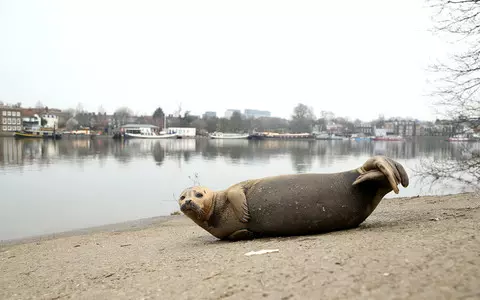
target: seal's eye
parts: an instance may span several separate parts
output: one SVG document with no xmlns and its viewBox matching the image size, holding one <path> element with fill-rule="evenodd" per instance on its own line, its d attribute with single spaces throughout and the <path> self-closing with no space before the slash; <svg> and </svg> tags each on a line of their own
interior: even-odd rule
<svg viewBox="0 0 480 300">
<path fill-rule="evenodd" d="M 184 200 L 185 198 L 185 196 L 181 196 L 180 199 L 180 200 Z"/>
<path fill-rule="evenodd" d="M 199 193 L 197 193 L 196 192 L 195 197 L 199 198 L 203 197 L 203 194 Z"/>
</svg>

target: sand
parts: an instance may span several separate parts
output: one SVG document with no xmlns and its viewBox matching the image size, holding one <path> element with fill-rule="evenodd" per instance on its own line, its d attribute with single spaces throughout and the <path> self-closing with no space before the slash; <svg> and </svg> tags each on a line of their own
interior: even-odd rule
<svg viewBox="0 0 480 300">
<path fill-rule="evenodd" d="M 241 242 L 220 242 L 182 215 L 74 232 L 51 237 L 18 241 L 0 246 L 0 299 L 438 299 L 480 299 L 480 197 L 472 193 L 437 197 L 427 197 L 384 199 L 373 213 L 359 228 L 326 234 L 283 238 L 272 238 Z M 278 248 L 278 252 L 247 256 L 246 252 Z"/>
</svg>

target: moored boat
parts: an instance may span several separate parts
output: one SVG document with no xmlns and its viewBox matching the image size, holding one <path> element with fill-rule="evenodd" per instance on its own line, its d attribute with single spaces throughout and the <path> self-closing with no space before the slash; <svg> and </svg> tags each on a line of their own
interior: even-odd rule
<svg viewBox="0 0 480 300">
<path fill-rule="evenodd" d="M 62 133 L 64 137 L 71 138 L 69 137 L 78 138 L 89 138 L 91 139 L 95 137 L 96 136 L 100 135 L 99 133 L 94 131 L 87 127 L 86 128 L 82 128 L 75 130 L 67 131 L 63 131 Z"/>
<path fill-rule="evenodd" d="M 338 136 L 334 134 L 322 133 L 320 133 L 315 136 L 315 139 L 320 140 L 349 140 L 349 138 L 344 136 Z"/>
<path fill-rule="evenodd" d="M 125 138 L 130 138 L 153 139 L 159 139 L 178 138 L 178 135 L 175 133 L 170 133 L 160 132 L 158 126 L 147 124 L 130 124 L 122 126 L 120 135 Z"/>
<path fill-rule="evenodd" d="M 249 136 L 249 134 L 230 133 L 216 132 L 213 133 L 208 136 L 212 139 L 247 139 Z"/>
<path fill-rule="evenodd" d="M 315 138 L 316 137 L 312 134 L 308 133 L 285 133 L 265 132 L 257 132 L 250 135 L 249 135 L 248 139 L 255 140 L 275 139 L 286 140 L 310 140 Z"/>
<path fill-rule="evenodd" d="M 131 133 L 125 132 L 124 135 L 125 138 L 134 138 L 153 139 L 160 139 L 177 138 L 177 134 L 166 134 L 146 133 Z"/>
<path fill-rule="evenodd" d="M 388 136 L 376 136 L 371 139 L 374 141 L 403 141 L 406 139 L 401 136 L 397 135 L 398 136 L 390 136 L 386 135 Z"/>
<path fill-rule="evenodd" d="M 15 132 L 14 135 L 15 138 L 44 138 L 59 139 L 63 138 L 61 133 L 49 128 L 40 128 L 39 130 L 29 129 L 24 130 Z"/>
<path fill-rule="evenodd" d="M 477 141 L 477 139 L 470 137 L 469 137 L 466 135 L 456 135 L 452 137 L 449 137 L 447 140 L 447 141 L 452 142 L 468 142 Z"/>
<path fill-rule="evenodd" d="M 352 140 L 359 141 L 366 140 L 368 141 L 372 139 L 372 137 L 364 135 L 358 134 L 351 134 L 353 135 L 349 138 Z"/>
</svg>

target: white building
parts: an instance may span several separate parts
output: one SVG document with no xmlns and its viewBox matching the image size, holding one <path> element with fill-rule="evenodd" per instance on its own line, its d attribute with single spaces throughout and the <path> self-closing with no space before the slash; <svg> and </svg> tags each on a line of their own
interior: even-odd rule
<svg viewBox="0 0 480 300">
<path fill-rule="evenodd" d="M 50 114 L 47 113 L 42 115 L 42 118 L 46 120 L 48 122 L 42 127 L 49 128 L 58 128 L 58 116 L 51 114 Z"/>
<path fill-rule="evenodd" d="M 172 134 L 175 133 L 180 136 L 185 137 L 195 137 L 196 135 L 196 128 L 186 127 L 168 127 L 166 131 L 168 134 Z"/>
<path fill-rule="evenodd" d="M 387 136 L 387 130 L 383 128 L 375 128 L 374 131 L 374 135 L 378 137 L 382 137 Z"/>
<path fill-rule="evenodd" d="M 237 113 L 241 114 L 241 111 L 237 109 L 229 109 L 225 111 L 225 118 L 230 119 L 232 116 L 234 112 L 239 112 Z"/>
<path fill-rule="evenodd" d="M 24 117 L 22 120 L 23 127 L 24 129 L 33 130 L 39 130 L 41 126 L 41 118 L 36 114 L 30 117 Z"/>
</svg>

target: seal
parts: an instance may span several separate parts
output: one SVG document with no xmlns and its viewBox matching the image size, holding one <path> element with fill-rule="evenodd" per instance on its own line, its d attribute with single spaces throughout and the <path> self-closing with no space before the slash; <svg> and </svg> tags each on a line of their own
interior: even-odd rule
<svg viewBox="0 0 480 300">
<path fill-rule="evenodd" d="M 274 176 L 243 181 L 233 185 L 224 190 L 215 191 L 203 186 L 193 186 L 182 191 L 178 200 L 181 211 L 198 225 L 220 240 L 236 241 L 269 236 L 285 236 L 315 234 L 354 228 L 361 224 L 374 210 L 386 194 L 392 191 L 399 193 L 398 184 L 407 187 L 409 183 L 408 175 L 402 165 L 387 156 L 372 156 L 361 166 L 355 169 L 336 173 L 309 173 Z"/>
</svg>

